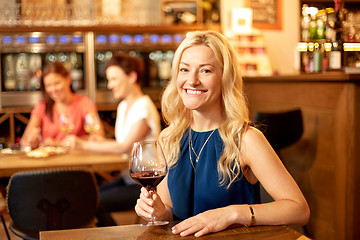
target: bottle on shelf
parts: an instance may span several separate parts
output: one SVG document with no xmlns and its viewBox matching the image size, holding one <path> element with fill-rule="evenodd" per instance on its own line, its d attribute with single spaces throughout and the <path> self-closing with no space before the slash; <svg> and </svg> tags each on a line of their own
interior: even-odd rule
<svg viewBox="0 0 360 240">
<path fill-rule="evenodd" d="M 308 56 L 308 60 L 306 70 L 306 72 L 310 73 L 314 72 L 314 56 L 313 58 L 314 52 L 314 43 L 312 42 L 310 43 L 309 43 L 307 55 Z"/>
<path fill-rule="evenodd" d="M 13 54 L 7 54 L 5 57 L 4 65 L 5 63 L 4 70 L 5 75 L 4 78 L 4 86 L 3 86 L 6 91 L 14 91 L 16 88 L 16 82 L 15 63 L 15 59 Z"/>
<path fill-rule="evenodd" d="M 325 39 L 326 38 L 325 34 L 326 20 L 326 13 L 324 9 L 322 9 L 318 11 L 316 15 L 316 39 L 321 40 Z"/>
<path fill-rule="evenodd" d="M 312 12 L 310 13 L 311 15 L 311 19 L 309 25 L 309 40 L 313 40 L 317 38 L 317 26 L 316 17 L 316 13 Z"/>
<path fill-rule="evenodd" d="M 340 70 L 342 65 L 342 49 L 343 45 L 342 36 L 343 29 L 342 22 L 342 11 L 341 13 L 342 5 L 341 0 L 334 0 L 335 6 L 334 8 L 335 12 L 335 20 L 334 24 L 335 38 L 331 40 L 332 44 L 331 51 L 329 54 L 329 69 L 332 70 Z"/>
<path fill-rule="evenodd" d="M 158 62 L 158 74 L 160 81 L 160 85 L 164 88 L 167 84 L 171 76 L 171 64 L 173 56 L 173 51 L 166 51 L 168 52 L 164 52 L 161 54 L 161 58 Z"/>
<path fill-rule="evenodd" d="M 313 54 L 314 68 L 314 72 L 321 72 L 322 70 L 323 52 L 321 50 L 321 44 L 317 43 L 315 43 L 315 46 Z"/>
<path fill-rule="evenodd" d="M 29 54 L 27 53 L 22 53 L 18 54 L 15 67 L 16 74 L 16 78 L 17 84 L 16 90 L 20 91 L 24 91 L 29 90 L 28 88 L 29 82 L 28 82 L 31 76 L 31 72 L 29 68 Z"/>
<path fill-rule="evenodd" d="M 331 42 L 332 42 L 333 39 L 335 39 L 335 35 L 336 33 L 334 28 L 335 24 L 335 13 L 334 8 L 333 8 L 330 7 L 325 9 L 326 13 L 326 24 L 325 31 L 326 41 Z"/>
<path fill-rule="evenodd" d="M 70 54 L 69 61 L 71 67 L 70 74 L 71 77 L 73 82 L 72 81 L 72 86 L 74 90 L 83 89 L 84 87 L 84 76 L 82 62 L 82 58 L 81 54 L 75 52 L 71 52 Z"/>
<path fill-rule="evenodd" d="M 30 55 L 29 62 L 29 67 L 31 74 L 30 83 L 30 90 L 35 91 L 40 89 L 41 76 L 42 60 L 42 59 L 40 55 L 41 54 L 33 53 Z"/>
<path fill-rule="evenodd" d="M 101 90 L 107 89 L 106 70 L 106 64 L 109 59 L 113 56 L 113 52 L 112 51 L 108 51 L 102 52 L 104 51 L 98 51 L 100 52 L 96 52 L 95 57 L 96 71 L 97 77 L 96 75 L 97 83 L 97 89 L 103 89 Z"/>
<path fill-rule="evenodd" d="M 302 8 L 302 14 L 301 25 L 302 31 L 301 35 L 302 41 L 309 41 L 310 37 L 309 29 L 310 25 L 311 17 L 309 16 L 308 9 L 308 5 L 306 4 L 304 4 Z"/>
<path fill-rule="evenodd" d="M 149 85 L 152 87 L 158 87 L 160 86 L 160 82 L 158 79 L 158 71 L 157 62 L 161 57 L 161 52 L 159 51 L 149 52 Z"/>
</svg>

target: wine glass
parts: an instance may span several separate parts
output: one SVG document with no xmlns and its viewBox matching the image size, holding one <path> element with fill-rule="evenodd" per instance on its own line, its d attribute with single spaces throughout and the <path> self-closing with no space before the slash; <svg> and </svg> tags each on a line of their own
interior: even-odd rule
<svg viewBox="0 0 360 240">
<path fill-rule="evenodd" d="M 85 131 L 89 134 L 95 134 L 99 132 L 100 128 L 100 119 L 97 113 L 87 113 L 85 117 L 85 122 L 84 127 Z"/>
<path fill-rule="evenodd" d="M 65 135 L 69 135 L 74 129 L 74 125 L 70 119 L 66 114 L 60 114 L 60 127 L 61 131 L 65 133 Z"/>
<path fill-rule="evenodd" d="M 149 141 L 135 142 L 133 147 L 132 154 L 130 161 L 130 176 L 137 182 L 144 187 L 149 191 L 151 197 L 157 186 L 164 178 L 166 176 L 168 169 L 167 164 L 162 148 L 160 144 L 157 140 L 153 140 Z M 169 223 L 168 221 L 155 221 L 155 217 L 151 215 L 151 220 L 145 225 L 150 226 L 154 226 L 165 225 Z"/>
</svg>

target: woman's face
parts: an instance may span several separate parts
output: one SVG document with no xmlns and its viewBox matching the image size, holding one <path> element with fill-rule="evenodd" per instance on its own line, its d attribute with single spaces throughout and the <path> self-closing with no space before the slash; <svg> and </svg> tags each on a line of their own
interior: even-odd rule
<svg viewBox="0 0 360 240">
<path fill-rule="evenodd" d="M 123 70 L 123 69 L 117 66 L 111 66 L 106 69 L 106 77 L 108 81 L 107 85 L 108 89 L 112 90 L 112 91 L 114 98 L 118 99 L 122 99 L 126 97 L 129 92 L 130 82 L 130 78 Z"/>
<path fill-rule="evenodd" d="M 65 101 L 67 97 L 71 94 L 71 90 L 70 85 L 71 87 L 71 81 L 70 76 L 66 77 L 56 73 L 51 73 L 43 77 L 45 90 L 50 97 L 50 98 L 54 100 L 54 102 L 61 102 Z"/>
<path fill-rule="evenodd" d="M 216 107 L 221 107 L 221 88 L 222 70 L 215 57 L 214 53 L 211 48 L 203 45 L 193 46 L 184 50 L 180 60 L 179 71 L 177 77 L 177 88 L 185 106 L 191 110 L 206 111 Z"/>
</svg>

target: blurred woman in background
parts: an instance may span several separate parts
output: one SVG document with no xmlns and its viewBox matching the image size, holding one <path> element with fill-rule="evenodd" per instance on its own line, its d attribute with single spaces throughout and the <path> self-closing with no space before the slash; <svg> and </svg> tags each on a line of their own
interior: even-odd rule
<svg viewBox="0 0 360 240">
<path fill-rule="evenodd" d="M 43 94 L 43 100 L 38 103 L 32 111 L 29 122 L 25 130 L 20 142 L 23 147 L 29 146 L 33 149 L 38 147 L 41 143 L 48 146 L 61 146 L 66 135 L 70 134 L 82 137 L 89 136 L 84 127 L 86 117 L 91 115 L 96 116 L 98 115 L 96 106 L 89 97 L 78 95 L 72 89 L 72 80 L 68 71 L 61 62 L 50 62 L 43 68 L 41 82 L 41 90 Z M 103 125 L 99 122 L 95 135 L 104 136 Z"/>
<path fill-rule="evenodd" d="M 135 142 L 158 138 L 161 128 L 159 112 L 149 96 L 145 95 L 141 89 L 141 84 L 144 74 L 144 64 L 141 58 L 123 53 L 117 53 L 107 62 L 106 69 L 106 75 L 108 82 L 107 86 L 112 92 L 115 99 L 122 100 L 118 106 L 115 127 L 115 139 L 92 138 L 87 141 L 75 136 L 69 136 L 66 140 L 70 142 L 70 147 L 76 149 L 83 149 L 88 151 L 112 153 L 130 153 Z M 98 226 L 107 226 L 116 225 L 115 221 L 111 218 L 110 212 L 120 211 L 132 209 L 135 205 L 140 187 L 129 175 L 128 171 L 121 171 L 121 176 L 114 181 L 103 184 L 100 188 L 100 205 L 98 213 Z"/>
</svg>

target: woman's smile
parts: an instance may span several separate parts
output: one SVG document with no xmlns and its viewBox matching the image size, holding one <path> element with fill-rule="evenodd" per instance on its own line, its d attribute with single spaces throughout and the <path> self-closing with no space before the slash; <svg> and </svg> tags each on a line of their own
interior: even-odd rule
<svg viewBox="0 0 360 240">
<path fill-rule="evenodd" d="M 177 77 L 177 87 L 184 104 L 188 109 L 200 111 L 207 111 L 214 106 L 221 107 L 221 91 L 222 69 L 216 59 L 214 53 L 211 48 L 201 45 L 187 48 L 182 55 L 179 66 L 179 71 Z"/>
<path fill-rule="evenodd" d="M 208 91 L 203 90 L 199 90 L 189 89 L 185 89 L 186 93 L 190 95 L 200 95 L 206 92 Z"/>
</svg>

